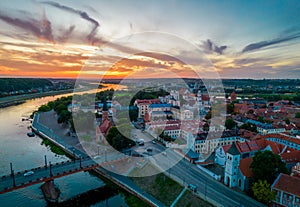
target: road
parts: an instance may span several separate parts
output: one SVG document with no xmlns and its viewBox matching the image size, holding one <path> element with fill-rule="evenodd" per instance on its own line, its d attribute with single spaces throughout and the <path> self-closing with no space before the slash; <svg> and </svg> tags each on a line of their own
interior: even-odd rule
<svg viewBox="0 0 300 207">
<path fill-rule="evenodd" d="M 222 206 L 230 207 L 241 206 L 248 207 L 261 206 L 265 206 L 244 194 L 229 188 L 222 183 L 214 179 L 201 170 L 195 165 L 182 158 L 182 156 L 175 152 L 171 149 L 167 149 L 159 143 L 155 144 L 148 142 L 142 147 L 136 147 L 142 149 L 143 152 L 148 148 L 153 148 L 153 156 L 150 157 L 150 161 L 155 165 L 161 169 L 166 175 L 170 176 L 186 186 L 190 184 L 196 185 L 198 189 L 198 193 L 202 193 L 205 197 L 216 202 Z M 144 136 L 149 136 L 148 138 L 144 137 L 145 140 L 150 140 L 152 139 L 150 135 L 146 133 L 143 133 Z M 164 156 L 162 155 L 161 151 L 165 151 L 166 155 Z"/>
<path fill-rule="evenodd" d="M 198 187 L 198 192 L 204 194 L 205 197 L 216 202 L 222 206 L 229 206 L 227 207 L 240 206 L 250 207 L 257 206 L 263 206 L 263 205 L 243 194 L 235 191 L 225 186 L 221 183 L 213 179 L 194 165 L 185 160 L 178 154 L 171 149 L 167 149 L 163 146 L 159 144 L 152 144 L 153 137 L 147 133 L 133 128 L 133 133 L 135 138 L 145 140 L 145 146 L 137 146 L 132 148 L 133 153 L 143 154 L 143 156 L 147 156 L 152 163 L 160 167 L 164 173 L 176 179 L 180 183 L 186 184 L 192 183 Z M 108 174 L 121 183 L 131 189 L 132 189 L 141 196 L 148 199 L 159 206 L 164 205 L 142 190 L 131 181 L 128 177 L 116 174 L 102 169 Z M 58 143 L 63 146 L 69 151 L 76 150 L 71 146 L 67 146 L 58 136 L 49 136 L 55 138 Z M 51 134 L 52 135 L 52 131 L 38 124 L 37 123 L 39 129 Z M 77 151 L 74 155 L 81 155 L 82 152 Z M 146 151 L 151 147 L 151 153 Z M 162 153 L 165 152 L 165 155 Z"/>
</svg>

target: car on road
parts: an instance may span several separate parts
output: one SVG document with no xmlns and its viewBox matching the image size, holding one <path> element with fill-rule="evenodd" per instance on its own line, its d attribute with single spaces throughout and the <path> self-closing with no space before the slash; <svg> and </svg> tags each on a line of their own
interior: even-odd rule
<svg viewBox="0 0 300 207">
<path fill-rule="evenodd" d="M 152 148 L 149 148 L 145 151 L 150 152 L 154 151 L 153 150 Z"/>
<path fill-rule="evenodd" d="M 138 145 L 140 146 L 144 146 L 144 139 L 139 139 L 137 142 Z"/>
<path fill-rule="evenodd" d="M 156 144 L 156 141 L 152 140 L 152 143 L 155 144 Z"/>
<path fill-rule="evenodd" d="M 192 184 L 188 184 L 188 188 L 194 192 L 197 192 L 197 187 L 196 186 Z"/>
<path fill-rule="evenodd" d="M 33 175 L 35 173 L 33 171 L 29 171 L 25 173 L 24 174 L 25 178 L 27 176 Z"/>
</svg>

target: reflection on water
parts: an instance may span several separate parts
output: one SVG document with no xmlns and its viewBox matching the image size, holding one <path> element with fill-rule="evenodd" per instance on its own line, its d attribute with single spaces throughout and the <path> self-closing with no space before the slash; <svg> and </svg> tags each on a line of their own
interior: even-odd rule
<svg viewBox="0 0 300 207">
<path fill-rule="evenodd" d="M 48 148 L 41 144 L 42 140 L 38 137 L 29 137 L 25 134 L 29 131 L 28 127 L 31 123 L 27 121 L 22 121 L 22 117 L 27 117 L 41 105 L 61 97 L 72 95 L 72 93 L 69 94 L 59 95 L 33 99 L 27 101 L 23 104 L 0 109 L 0 176 L 5 175 L 10 173 L 10 163 L 12 163 L 15 172 L 33 168 L 44 165 L 44 155 L 47 155 L 47 160 L 53 163 L 69 160 L 66 156 L 58 156 L 51 152 Z M 95 188 L 98 188 L 104 185 L 102 181 L 86 172 L 82 172 L 54 180 L 61 190 L 61 199 L 66 200 L 76 195 Z M 0 207 L 23 206 L 38 207 L 47 205 L 40 188 L 41 183 L 8 193 L 0 195 Z M 110 205 L 113 206 L 126 206 L 123 200 L 118 200 L 118 196 L 117 198 L 116 205 Z M 107 88 L 99 89 L 104 90 L 117 87 L 113 84 L 106 84 Z M 101 201 L 98 206 L 103 206 Z"/>
</svg>

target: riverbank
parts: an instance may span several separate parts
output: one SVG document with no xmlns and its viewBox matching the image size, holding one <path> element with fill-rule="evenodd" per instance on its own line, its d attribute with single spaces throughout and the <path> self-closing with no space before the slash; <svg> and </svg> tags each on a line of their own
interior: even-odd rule
<svg viewBox="0 0 300 207">
<path fill-rule="evenodd" d="M 67 128 L 62 126 L 57 123 L 55 116 L 55 112 L 51 111 L 49 112 L 42 113 L 44 116 L 35 115 L 34 120 L 32 124 L 32 128 L 35 132 L 37 134 L 51 141 L 70 155 L 71 157 L 86 156 L 77 138 L 68 136 L 67 133 Z M 118 192 L 122 191 L 122 195 L 126 195 L 125 198 L 126 202 L 130 207 L 145 206 L 165 206 L 150 195 L 145 195 L 141 189 L 140 189 L 134 184 L 128 178 L 111 173 L 102 168 L 97 168 L 93 170 L 100 178 L 102 180 L 106 183 L 110 182 Z M 135 205 L 136 202 L 140 205 Z M 82 151 L 78 150 L 81 148 Z"/>
<path fill-rule="evenodd" d="M 66 89 L 68 90 L 53 91 L 41 93 L 26 94 L 13 96 L 9 96 L 0 98 L 0 108 L 3 108 L 15 105 L 18 105 L 23 103 L 27 100 L 44 97 L 49 96 L 62 95 L 60 94 L 72 93 L 74 89 Z"/>
</svg>

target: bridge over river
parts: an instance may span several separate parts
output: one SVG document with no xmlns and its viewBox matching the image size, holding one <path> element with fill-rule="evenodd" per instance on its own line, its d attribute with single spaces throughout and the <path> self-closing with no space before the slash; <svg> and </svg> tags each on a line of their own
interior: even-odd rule
<svg viewBox="0 0 300 207">
<path fill-rule="evenodd" d="M 1 194 L 32 185 L 39 183 L 46 182 L 53 179 L 65 176 L 82 171 L 87 171 L 99 167 L 100 165 L 90 158 L 86 158 L 82 159 L 80 158 L 76 160 L 52 164 L 50 163 L 44 166 L 20 172 L 16 172 L 12 169 L 10 175 L 5 175 L 0 178 L 0 194 Z M 26 176 L 26 173 L 30 171 L 34 173 Z"/>
</svg>

